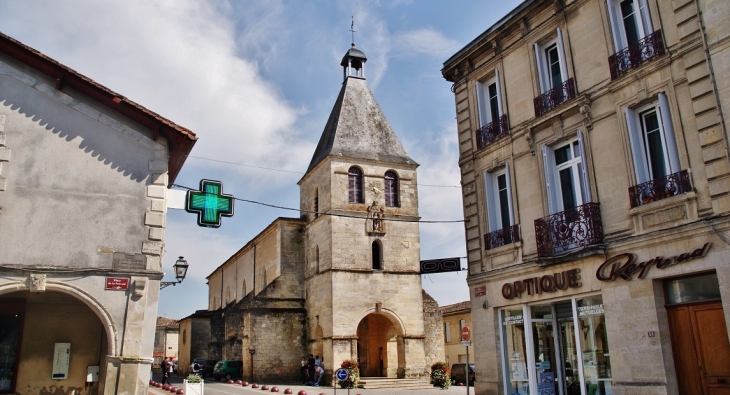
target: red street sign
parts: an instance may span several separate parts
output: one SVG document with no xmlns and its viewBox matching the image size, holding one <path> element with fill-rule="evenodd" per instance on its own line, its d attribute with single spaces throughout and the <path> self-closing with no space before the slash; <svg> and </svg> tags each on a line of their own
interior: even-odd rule
<svg viewBox="0 0 730 395">
<path fill-rule="evenodd" d="M 129 279 L 125 278 L 107 277 L 105 283 L 105 290 L 127 290 L 129 286 Z"/>
<path fill-rule="evenodd" d="M 461 331 L 461 337 L 462 341 L 469 341 L 470 339 L 470 329 L 466 326 L 464 326 Z"/>
</svg>

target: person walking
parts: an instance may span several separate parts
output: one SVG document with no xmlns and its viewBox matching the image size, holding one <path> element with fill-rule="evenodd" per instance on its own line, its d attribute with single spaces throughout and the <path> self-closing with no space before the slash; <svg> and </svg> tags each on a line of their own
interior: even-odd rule
<svg viewBox="0 0 730 395">
<path fill-rule="evenodd" d="M 163 371 L 163 377 L 162 384 L 171 384 L 170 380 L 172 373 L 172 357 L 168 357 L 170 358 L 162 361 L 161 367 Z"/>
</svg>

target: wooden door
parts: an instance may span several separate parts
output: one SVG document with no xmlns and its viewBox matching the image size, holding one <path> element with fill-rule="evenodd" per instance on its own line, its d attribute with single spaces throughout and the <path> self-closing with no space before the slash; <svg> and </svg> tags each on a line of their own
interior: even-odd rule
<svg viewBox="0 0 730 395">
<path fill-rule="evenodd" d="M 671 337 L 672 346 L 680 395 L 730 395 L 730 343 L 728 339 L 727 329 L 721 302 L 700 303 L 689 305 L 667 307 Z"/>
</svg>

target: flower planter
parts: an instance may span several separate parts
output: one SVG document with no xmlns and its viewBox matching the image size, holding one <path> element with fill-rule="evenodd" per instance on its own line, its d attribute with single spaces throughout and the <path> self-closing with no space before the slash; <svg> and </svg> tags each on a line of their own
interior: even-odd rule
<svg viewBox="0 0 730 395">
<path fill-rule="evenodd" d="M 203 395 L 204 393 L 204 382 L 195 383 L 191 383 L 187 381 L 189 380 L 184 380 L 183 383 L 183 394 L 186 395 Z"/>
</svg>

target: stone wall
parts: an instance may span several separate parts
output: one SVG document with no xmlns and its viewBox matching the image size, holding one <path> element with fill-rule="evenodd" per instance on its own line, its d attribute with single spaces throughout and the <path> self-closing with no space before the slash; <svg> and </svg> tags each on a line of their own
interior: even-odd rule
<svg viewBox="0 0 730 395">
<path fill-rule="evenodd" d="M 424 344 L 425 356 L 425 367 L 430 374 L 430 366 L 435 362 L 444 360 L 443 329 L 443 318 L 438 303 L 425 291 L 422 290 L 424 323 L 424 332 L 426 336 Z"/>
</svg>

